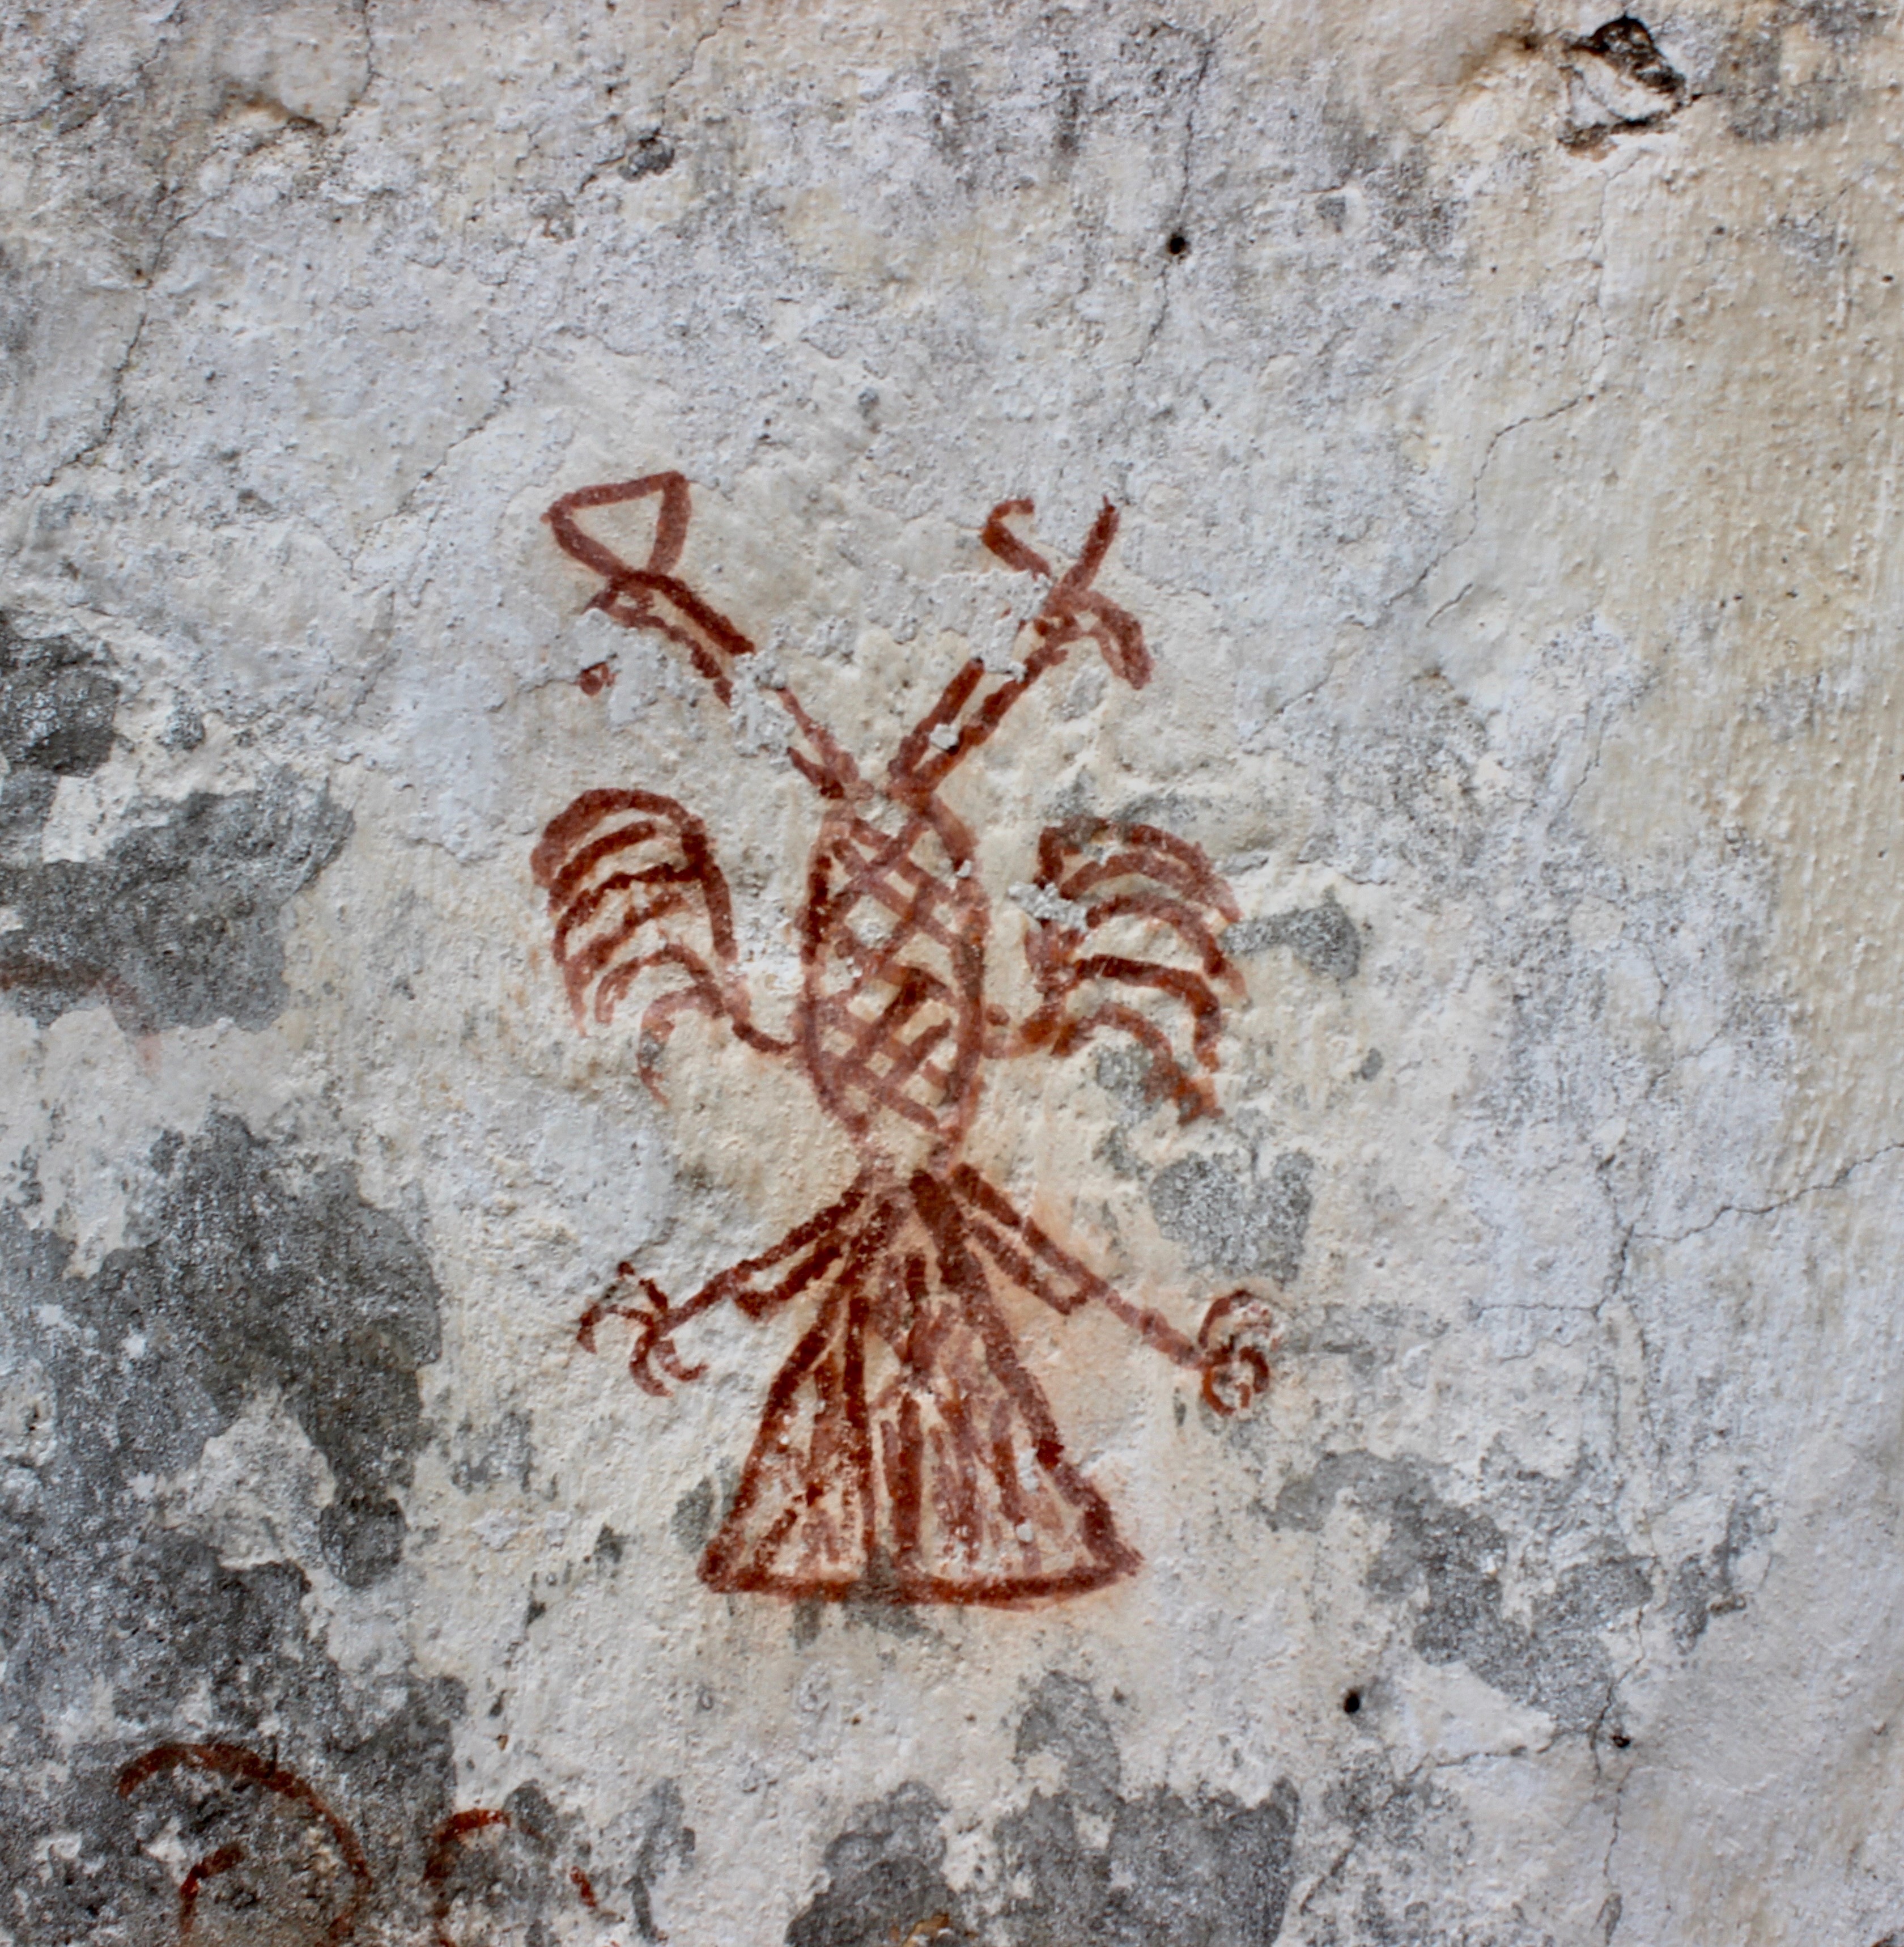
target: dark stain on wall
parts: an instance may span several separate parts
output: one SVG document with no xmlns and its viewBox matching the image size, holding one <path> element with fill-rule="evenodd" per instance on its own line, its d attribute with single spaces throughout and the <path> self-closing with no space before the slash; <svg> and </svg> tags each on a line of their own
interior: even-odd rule
<svg viewBox="0 0 1904 1947">
<path fill-rule="evenodd" d="M 164 1524 L 162 1485 L 261 1395 L 275 1394 L 330 1466 L 336 1493 L 318 1521 L 327 1567 L 351 1587 L 370 1585 L 396 1565 L 404 1531 L 397 1496 L 427 1436 L 416 1375 L 438 1351 L 439 1289 L 426 1256 L 399 1218 L 365 1203 L 350 1170 L 258 1139 L 235 1118 L 214 1117 L 199 1137 L 162 1142 L 148 1243 L 114 1252 L 92 1277 L 68 1277 L 65 1245 L 0 1209 L 0 1716 L 9 1737 L 0 1797 L 0 1925 L 24 1947 L 77 1940 L 167 1939 L 177 1915 L 174 1878 L 138 1845 L 159 1797 L 123 1800 L 112 1788 L 119 1766 L 156 1744 L 182 1737 L 285 1750 L 331 1802 L 346 1804 L 381 1877 L 416 1884 L 424 1836 L 452 1792 L 451 1731 L 463 1707 L 459 1685 L 410 1673 L 360 1685 L 330 1660 L 305 1570 L 288 1561 L 227 1569 L 206 1540 Z M 54 1832 L 77 1835 L 70 1846 L 48 1847 Z"/>
<path fill-rule="evenodd" d="M 338 856 L 352 829 L 350 813 L 282 771 L 252 791 L 228 796 L 195 792 L 150 824 L 125 831 L 97 861 L 43 860 L 39 845 L 60 778 L 96 771 L 110 754 L 119 689 L 104 652 L 71 638 L 25 639 L 0 617 L 0 751 L 11 768 L 0 786 L 0 904 L 14 908 L 16 923 L 0 938 L 0 998 L 45 1025 L 63 1013 L 104 1000 L 129 1034 L 231 1020 L 246 1029 L 266 1026 L 285 1006 L 282 908 Z"/>
<path fill-rule="evenodd" d="M 1156 1111 L 1158 1103 L 1148 1085 L 1147 1063 L 1141 1050 L 1120 1048 L 1099 1051 L 1094 1078 L 1117 1105 L 1117 1119 L 1094 1153 L 1114 1174 L 1142 1181 L 1161 1234 L 1184 1246 L 1192 1264 L 1233 1277 L 1269 1277 L 1287 1286 L 1300 1271 L 1314 1202 L 1315 1160 L 1303 1150 L 1278 1153 L 1263 1175 L 1254 1153 L 1233 1147 L 1229 1155 L 1188 1155 L 1154 1171 L 1131 1147 L 1124 1132 Z M 1365 1078 L 1380 1070 L 1378 1055 L 1362 1069 Z"/>
<path fill-rule="evenodd" d="M 281 916 L 283 906 L 338 855 L 352 828 L 349 812 L 281 772 L 255 791 L 228 797 L 196 792 L 173 808 L 160 823 L 126 831 L 98 861 L 0 865 L 0 902 L 15 908 L 19 924 L 0 939 L 0 995 L 44 1026 L 62 1013 L 104 1000 L 128 1033 L 209 1024 L 224 1017 L 248 1029 L 265 1026 L 286 1005 Z"/>
<path fill-rule="evenodd" d="M 1714 77 L 1715 88 L 1727 101 L 1730 132 L 1754 144 L 1779 141 L 1820 132 L 1844 122 L 1856 107 L 1861 91 L 1849 57 L 1888 24 L 1896 10 L 1865 0 L 1785 0 L 1752 23 L 1734 31 Z M 1797 60 L 1788 42 L 1795 32 L 1800 38 Z"/>
<path fill-rule="evenodd" d="M 1188 1796 L 1160 1784 L 1133 1797 L 1124 1793 L 1120 1755 L 1100 1703 L 1086 1683 L 1061 1672 L 1050 1672 L 1040 1683 L 1020 1726 L 1015 1753 L 1021 1762 L 1043 1752 L 1058 1760 L 1062 1782 L 1056 1793 L 1034 1791 L 1024 1811 L 1001 1819 L 995 1834 L 1005 1884 L 1014 1890 L 989 1936 L 1014 1947 L 1058 1947 L 1086 1939 L 1106 1947 L 1145 1947 L 1167 1940 L 1174 1947 L 1270 1947 L 1279 1936 L 1291 1882 L 1300 1797 L 1286 1779 L 1256 1805 L 1201 1787 Z"/>
<path fill-rule="evenodd" d="M 32 639 L 17 635 L 5 615 L 0 615 L 0 751 L 14 771 L 24 769 L 51 777 L 88 774 L 100 767 L 110 753 L 119 689 L 103 653 L 66 636 Z"/>
<path fill-rule="evenodd" d="M 670 1531 L 677 1543 L 688 1552 L 698 1556 L 715 1529 L 717 1492 L 712 1476 L 703 1478 L 678 1499 L 670 1518 Z"/>
<path fill-rule="evenodd" d="M 152 1243 L 112 1255 L 94 1280 L 60 1287 L 67 1311 L 81 1308 L 102 1348 L 142 1333 L 150 1347 L 128 1388 L 119 1449 L 121 1471 L 172 1472 L 265 1388 L 275 1388 L 331 1468 L 337 1491 L 322 1524 L 333 1569 L 351 1586 L 363 1586 L 388 1571 L 400 1555 L 404 1519 L 393 1493 L 409 1485 L 413 1457 L 427 1439 L 416 1375 L 439 1355 L 440 1293 L 428 1258 L 398 1218 L 363 1203 L 350 1169 L 280 1153 L 231 1116 L 218 1116 L 189 1144 L 173 1138 Z"/>
<path fill-rule="evenodd" d="M 0 863 L 32 856 L 39 833 L 50 814 L 60 776 L 87 775 L 103 763 L 110 753 L 119 688 L 102 654 L 70 637 L 30 639 L 16 634 L 5 617 L 0 615 L 0 751 L 10 769 L 0 783 Z"/>
<path fill-rule="evenodd" d="M 789 1947 L 893 1947 L 925 1929 L 926 1938 L 946 1928 L 965 1933 L 962 1903 L 944 1878 L 942 1867 L 947 1845 L 941 1828 L 946 1809 L 923 1784 L 907 1781 L 885 1799 L 859 1807 L 853 1825 L 827 1846 L 824 1862 L 827 1883 L 790 1924 L 785 1937 Z"/>
<path fill-rule="evenodd" d="M 1630 1620 L 1652 1593 L 1644 1560 L 1607 1541 L 1594 1557 L 1562 1570 L 1532 1600 L 1525 1624 L 1508 1614 L 1504 1579 L 1513 1553 L 1510 1534 L 1489 1514 L 1445 1500 L 1424 1463 L 1356 1453 L 1325 1456 L 1312 1474 L 1286 1483 L 1269 1515 L 1277 1529 L 1320 1532 L 1339 1497 L 1346 1497 L 1386 1524 L 1386 1535 L 1365 1577 L 1371 1592 L 1394 1602 L 1418 1602 L 1412 1646 L 1431 1664 L 1462 1663 L 1496 1689 L 1551 1716 L 1563 1730 L 1617 1732 L 1615 1673 L 1602 1636 L 1607 1628 Z"/>
<path fill-rule="evenodd" d="M 539 1784 L 532 1781 L 519 1784 L 504 1798 L 499 1812 L 462 1843 L 439 1846 L 428 1877 L 432 1888 L 438 1927 L 450 1940 L 485 1937 L 496 1919 L 503 1919 L 523 1930 L 521 1937 L 539 1942 L 553 1939 L 550 1922 L 555 1912 L 573 1905 L 574 1892 L 560 1872 L 561 1859 L 573 1836 L 573 1820 L 562 1817 Z"/>
<path fill-rule="evenodd" d="M 669 1936 L 657 1926 L 652 1909 L 652 1891 L 663 1874 L 672 1869 L 685 1868 L 693 1859 L 697 1843 L 694 1831 L 685 1823 L 682 1796 L 675 1781 L 665 1779 L 650 1789 L 641 1806 L 639 1838 L 630 1875 L 626 1884 L 630 1915 L 640 1939 L 650 1943 L 665 1941 Z"/>
<path fill-rule="evenodd" d="M 1345 983 L 1359 971 L 1362 952 L 1361 930 L 1330 892 L 1315 905 L 1240 922 L 1227 928 L 1221 939 L 1224 952 L 1233 956 L 1257 954 L 1278 946 L 1286 947 L 1311 971 Z"/>
<path fill-rule="evenodd" d="M 29 862 L 36 856 L 40 833 L 50 815 L 58 782 L 57 773 L 29 766 L 14 768 L 0 783 L 0 868 L 24 857 Z"/>
<path fill-rule="evenodd" d="M 1736 1501 L 1729 1513 L 1726 1530 L 1718 1543 L 1705 1553 L 1683 1558 L 1674 1572 L 1668 1604 L 1674 1637 L 1682 1650 L 1689 1650 L 1698 1642 L 1714 1616 L 1736 1612 L 1746 1607 L 1746 1598 L 1737 1586 L 1735 1572 L 1740 1558 L 1769 1534 L 1774 1525 L 1766 1499 L 1761 1495 L 1746 1495 Z"/>
<path fill-rule="evenodd" d="M 1068 1947 L 1086 1940 L 1102 1947 L 1269 1947 L 1279 1936 L 1291 1881 L 1299 1794 L 1285 1780 L 1253 1806 L 1226 1791 L 1178 1792 L 1161 1784 L 1133 1796 L 1124 1793 L 1120 1752 L 1102 1707 L 1088 1683 L 1062 1672 L 1048 1673 L 1035 1689 L 1019 1725 L 1014 1755 L 1022 1766 L 1043 1755 L 1056 1760 L 1058 1789 L 1034 1789 L 1023 1809 L 1001 1817 L 991 1834 L 998 1865 L 991 1891 L 956 1892 L 944 1877 L 945 1809 L 924 1785 L 910 1781 L 882 1802 L 864 1807 L 825 1854 L 827 1884 L 788 1928 L 788 1947 L 892 1947 L 892 1942 L 929 1942 L 942 1933 L 1012 1947 Z"/>
<path fill-rule="evenodd" d="M 1210 1157 L 1189 1156 L 1166 1166 L 1151 1179 L 1147 1194 L 1161 1234 L 1188 1247 L 1194 1262 L 1233 1275 L 1269 1277 L 1285 1285 L 1300 1270 L 1313 1200 L 1310 1183 L 1315 1165 L 1306 1153 L 1294 1150 L 1278 1156 L 1266 1180 L 1258 1181 L 1248 1164 L 1228 1165 Z"/>
<path fill-rule="evenodd" d="M 520 1409 L 511 1408 L 480 1430 L 468 1417 L 459 1425 L 450 1458 L 452 1483 L 462 1493 L 472 1494 L 510 1480 L 526 1492 L 533 1471 L 534 1456 L 531 1416 Z"/>
</svg>

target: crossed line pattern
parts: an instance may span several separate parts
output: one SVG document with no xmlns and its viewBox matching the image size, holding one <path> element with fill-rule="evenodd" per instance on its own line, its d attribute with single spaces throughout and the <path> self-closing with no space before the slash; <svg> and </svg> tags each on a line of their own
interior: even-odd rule
<svg viewBox="0 0 1904 1947">
<path fill-rule="evenodd" d="M 727 1299 L 756 1317 L 803 1295 L 819 1303 L 805 1336 L 776 1378 L 736 1506 L 701 1566 L 712 1586 L 838 1596 L 837 1579 L 777 1559 L 775 1548 L 809 1518 L 821 1566 L 847 1507 L 846 1456 L 894 1444 L 888 1534 L 864 1531 L 857 1586 L 876 1595 L 912 1534 L 924 1398 L 950 1427 L 971 1382 L 1012 1402 L 1007 1413 L 1067 1507 L 1088 1518 L 1071 1565 L 969 1569 L 886 1588 L 891 1599 L 997 1602 L 1080 1590 L 1135 1566 L 1101 1499 L 1071 1468 L 1044 1398 L 1019 1364 L 992 1289 L 1018 1291 L 1065 1312 L 1100 1303 L 1179 1366 L 1203 1372 L 1205 1397 L 1218 1411 L 1233 1411 L 1267 1382 L 1266 1325 L 1244 1292 L 1219 1302 L 1195 1342 L 1073 1259 L 957 1157 L 977 1101 L 980 1060 L 1040 1050 L 1063 1054 L 1105 1029 L 1131 1034 L 1151 1055 L 1153 1086 L 1188 1116 L 1213 1113 L 1222 989 L 1241 986 L 1219 938 L 1236 904 L 1201 850 L 1150 826 L 1079 823 L 1047 830 L 1039 843 L 1039 883 L 1068 903 L 1062 920 L 1038 921 L 1025 942 L 1040 1001 L 1016 1030 L 983 996 L 988 905 L 975 878 L 972 837 L 937 793 L 954 767 L 988 741 L 1034 683 L 1081 642 L 1095 645 L 1119 679 L 1142 689 L 1152 670 L 1141 626 L 1093 587 L 1119 525 L 1107 502 L 1074 562 L 1061 574 L 1009 525 L 1032 504 L 1014 499 L 993 509 L 981 540 L 1000 562 L 1047 583 L 1042 604 L 1020 630 L 1025 660 L 1003 665 L 975 656 L 959 667 L 874 784 L 780 681 L 771 689 L 792 721 L 787 756 L 830 806 L 810 864 L 801 936 L 804 983 L 795 1045 L 822 1104 L 861 1140 L 864 1168 L 845 1195 L 761 1256 L 729 1268 L 678 1305 L 629 1264 L 580 1326 L 586 1348 L 607 1316 L 629 1320 L 632 1376 L 651 1392 L 695 1376 L 672 1347 L 678 1328 Z M 780 1048 L 752 1029 L 734 958 L 725 893 L 700 828 L 674 802 L 590 793 L 555 822 L 545 842 L 558 958 L 580 1020 L 589 993 L 602 1020 L 638 973 L 665 964 L 686 977 L 644 1017 L 657 1041 L 676 1008 L 722 1013 L 753 1045 Z M 734 662 L 753 642 L 675 575 L 688 528 L 688 484 L 675 473 L 580 491 L 547 515 L 563 550 L 602 578 L 591 605 L 626 627 L 653 629 L 681 645 L 725 702 Z M 579 512 L 657 496 L 653 544 L 637 568 L 579 525 Z M 930 1169 L 902 1182 L 866 1141 L 886 1116 L 937 1137 Z M 867 1335 L 885 1341 L 907 1369 L 902 1396 L 867 1396 Z M 808 1388 L 812 1448 L 794 1475 L 781 1456 Z M 1189 1017 L 1185 1055 L 1155 1017 L 1179 1008 Z M 743 1536 L 740 1517 L 768 1495 L 765 1524 Z M 923 1339 L 898 1293 L 933 1321 Z M 1062 1509 L 1048 1540 L 1069 1548 Z"/>
<path fill-rule="evenodd" d="M 815 859 L 803 946 L 808 967 L 823 977 L 832 964 L 851 969 L 850 983 L 830 992 L 810 980 L 805 1022 L 808 1057 L 817 1078 L 849 1120 L 861 1125 L 882 1109 L 922 1127 L 941 1134 L 947 1104 L 960 1124 L 977 1067 L 984 914 L 982 899 L 919 862 L 915 848 L 942 840 L 927 819 L 913 816 L 890 835 L 856 813 L 839 816 Z M 943 960 L 943 975 L 914 958 L 922 943 Z M 886 930 L 882 939 L 867 938 L 867 908 Z"/>
</svg>

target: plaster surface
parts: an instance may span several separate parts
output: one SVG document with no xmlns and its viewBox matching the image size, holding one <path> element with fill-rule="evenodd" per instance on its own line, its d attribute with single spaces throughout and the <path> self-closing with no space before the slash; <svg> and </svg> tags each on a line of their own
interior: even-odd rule
<svg viewBox="0 0 1904 1947">
<path fill-rule="evenodd" d="M 754 1947 L 1836 1943 L 1904 1939 L 1904 1635 L 1898 860 L 1904 787 L 1896 537 L 1904 24 L 1879 0 L 1713 0 L 1628 16 L 1566 0 L 964 5 L 48 0 L 0 22 L 0 1942 L 700 1942 Z M 774 1380 L 811 1314 L 712 1308 L 680 1328 L 662 1397 L 630 1382 L 636 1319 L 577 1326 L 626 1264 L 675 1302 L 839 1198 L 867 1151 L 770 1043 L 799 1032 L 809 854 L 827 806 L 789 760 L 784 682 L 873 777 L 963 665 L 1004 682 L 1049 589 L 982 538 L 1001 501 L 1062 573 L 1108 500 L 1120 525 L 1093 583 L 1154 663 L 1137 689 L 1099 618 L 944 786 L 984 894 L 984 1000 L 1022 1022 L 1088 912 L 1040 863 L 1043 831 L 1105 849 L 1165 831 L 1207 861 L 1215 1041 L 1170 1044 L 1212 1113 L 1185 1115 L 1154 1048 L 1109 1031 L 987 1064 L 960 1157 L 1078 1264 L 1188 1339 L 1229 1292 L 1274 1315 L 1267 1388 L 1239 1410 L 1103 1303 L 1008 1306 L 1018 1358 L 1135 1565 L 1068 1597 L 901 1601 L 886 1570 L 808 1596 L 709 1584 Z M 577 1031 L 533 860 L 565 806 L 604 788 L 660 794 L 699 818 L 722 866 L 759 1045 L 709 1008 L 643 1024 L 646 993 Z M 542 516 L 576 489 L 675 470 L 692 497 L 678 575 L 751 641 L 725 705 L 679 640 L 617 624 Z M 654 518 L 632 503 L 589 516 L 638 566 Z"/>
</svg>

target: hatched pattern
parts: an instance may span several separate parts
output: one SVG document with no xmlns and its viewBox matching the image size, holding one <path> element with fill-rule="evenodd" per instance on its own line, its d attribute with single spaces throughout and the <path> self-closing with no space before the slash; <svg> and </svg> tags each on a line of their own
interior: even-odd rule
<svg viewBox="0 0 1904 1947">
<path fill-rule="evenodd" d="M 935 1133 L 946 1133 L 960 1120 L 975 1080 L 982 1014 L 983 943 L 988 908 L 977 884 L 923 863 L 920 856 L 947 855 L 941 834 L 924 817 L 908 818 L 897 833 L 889 834 L 855 812 L 832 818 L 816 851 L 806 946 L 805 1053 L 823 1099 L 857 1132 L 889 1116 Z"/>
</svg>

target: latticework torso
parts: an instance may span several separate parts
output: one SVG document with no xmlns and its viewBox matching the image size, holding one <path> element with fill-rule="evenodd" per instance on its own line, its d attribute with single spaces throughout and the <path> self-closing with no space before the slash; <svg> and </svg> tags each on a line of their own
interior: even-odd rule
<svg viewBox="0 0 1904 1947">
<path fill-rule="evenodd" d="M 937 1138 L 943 1159 L 954 1150 L 975 1102 L 984 1026 L 983 987 L 988 902 L 974 871 L 970 836 L 934 798 L 915 811 L 882 801 L 835 809 L 827 818 L 811 859 L 804 939 L 805 984 L 798 1044 L 821 1102 L 855 1134 L 876 1138 L 923 1131 Z"/>
</svg>

